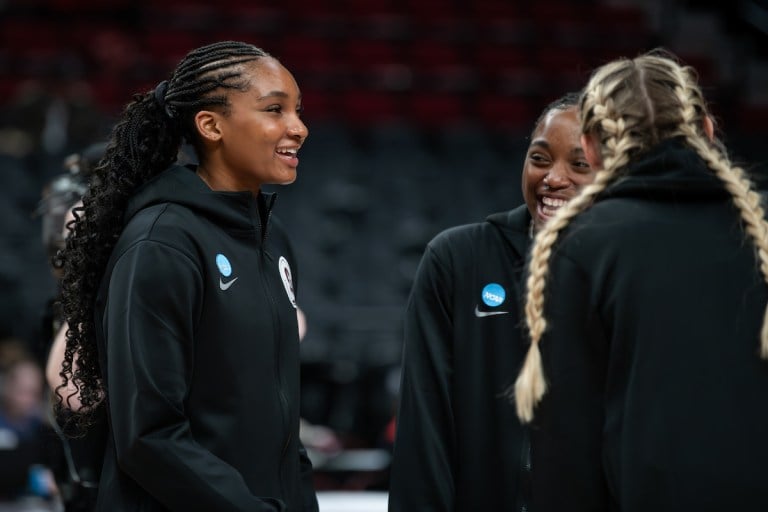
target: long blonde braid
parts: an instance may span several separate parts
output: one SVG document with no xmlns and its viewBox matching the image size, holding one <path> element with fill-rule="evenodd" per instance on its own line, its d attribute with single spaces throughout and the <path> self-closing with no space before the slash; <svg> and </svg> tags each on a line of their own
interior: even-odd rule
<svg viewBox="0 0 768 512">
<path fill-rule="evenodd" d="M 691 68 L 680 66 L 672 57 L 651 53 L 632 60 L 622 59 L 607 64 L 596 70 L 586 88 L 581 102 L 582 132 L 599 140 L 604 169 L 596 174 L 595 181 L 557 213 L 536 237 L 532 251 L 525 309 L 527 325 L 531 336 L 531 345 L 514 388 L 517 413 L 522 422 L 531 422 L 534 408 L 547 390 L 538 345 L 547 326 L 544 316 L 544 295 L 550 257 L 559 232 L 609 184 L 634 153 L 648 149 L 663 139 L 682 136 L 724 183 L 740 213 L 747 232 L 754 241 L 764 277 L 768 283 L 768 228 L 760 198 L 741 169 L 730 162 L 724 150 L 720 150 L 703 135 L 703 124 L 707 111 L 702 93 L 696 84 L 695 73 Z M 768 360 L 768 310 L 767 306 L 760 337 L 760 356 Z"/>
<path fill-rule="evenodd" d="M 559 233 L 573 218 L 587 207 L 596 195 L 600 193 L 613 178 L 612 173 L 602 170 L 595 174 L 594 182 L 587 186 L 555 214 L 536 235 L 532 250 L 528 276 L 526 284 L 527 288 L 525 311 L 526 323 L 530 334 L 531 342 L 523 365 L 514 385 L 514 396 L 517 414 L 523 424 L 533 420 L 533 409 L 546 392 L 547 386 L 538 345 L 547 326 L 543 313 L 545 288 L 548 275 L 548 262 Z"/>
<path fill-rule="evenodd" d="M 626 119 L 618 114 L 613 107 L 613 101 L 610 97 L 613 89 L 619 85 L 618 80 L 605 88 L 600 85 L 588 86 L 582 102 L 582 112 L 587 112 L 586 121 L 602 139 L 602 151 L 603 169 L 596 173 L 594 180 L 591 184 L 583 188 L 579 194 L 558 210 L 554 217 L 548 221 L 535 238 L 530 259 L 525 310 L 526 323 L 530 334 L 531 342 L 522 368 L 514 385 L 514 395 L 517 415 L 523 424 L 532 421 L 535 406 L 541 400 L 547 389 L 539 348 L 539 344 L 547 325 L 544 315 L 544 295 L 549 269 L 549 261 L 553 247 L 561 230 L 569 224 L 570 220 L 589 206 L 593 200 L 616 177 L 616 171 L 628 164 L 631 152 L 641 146 L 630 128 L 634 128 L 635 119 Z M 630 61 L 622 61 L 613 68 L 604 70 L 606 75 L 620 74 Z M 596 75 L 589 84 L 598 83 Z"/>
<path fill-rule="evenodd" d="M 753 240 L 764 278 L 768 283 L 768 223 L 765 219 L 765 214 L 759 194 L 755 192 L 751 183 L 741 168 L 732 164 L 726 154 L 714 148 L 702 132 L 704 117 L 707 113 L 702 94 L 695 80 L 695 76 L 690 68 L 682 68 L 676 65 L 673 69 L 679 84 L 674 90 L 680 101 L 682 112 L 682 122 L 679 130 L 685 137 L 688 144 L 696 150 L 699 155 L 721 180 L 731 195 L 744 223 L 746 231 Z M 768 359 L 768 305 L 767 305 L 760 336 L 760 356 L 764 359 Z"/>
</svg>

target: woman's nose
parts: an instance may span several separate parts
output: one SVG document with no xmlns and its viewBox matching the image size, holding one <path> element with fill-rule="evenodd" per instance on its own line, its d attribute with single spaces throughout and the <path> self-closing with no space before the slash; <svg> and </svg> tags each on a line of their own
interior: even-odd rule
<svg viewBox="0 0 768 512">
<path fill-rule="evenodd" d="M 308 129 L 301 119 L 297 119 L 295 122 L 289 129 L 289 135 L 294 136 L 292 137 L 300 138 L 302 141 L 307 138 L 308 134 Z"/>
<path fill-rule="evenodd" d="M 546 175 L 543 180 L 545 184 L 551 188 L 564 188 L 568 186 L 570 182 L 568 178 L 567 172 L 559 166 L 553 166 Z"/>
</svg>

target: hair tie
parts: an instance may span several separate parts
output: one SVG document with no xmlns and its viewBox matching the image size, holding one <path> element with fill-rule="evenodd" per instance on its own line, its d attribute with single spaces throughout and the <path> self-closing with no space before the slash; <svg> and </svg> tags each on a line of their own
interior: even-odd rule
<svg viewBox="0 0 768 512">
<path fill-rule="evenodd" d="M 154 98 L 156 102 L 164 111 L 167 117 L 172 119 L 174 117 L 172 112 L 170 108 L 166 103 L 165 98 L 167 92 L 168 86 L 168 81 L 163 79 L 156 87 L 153 92 Z"/>
</svg>

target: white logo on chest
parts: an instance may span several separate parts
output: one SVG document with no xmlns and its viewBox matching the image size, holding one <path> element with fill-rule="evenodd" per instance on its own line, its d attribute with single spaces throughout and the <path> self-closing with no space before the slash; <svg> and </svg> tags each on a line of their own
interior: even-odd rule
<svg viewBox="0 0 768 512">
<path fill-rule="evenodd" d="M 280 256 L 278 264 L 279 272 L 282 281 L 288 298 L 295 309 L 297 307 L 294 288 L 291 271 L 289 264 L 285 257 Z"/>
</svg>

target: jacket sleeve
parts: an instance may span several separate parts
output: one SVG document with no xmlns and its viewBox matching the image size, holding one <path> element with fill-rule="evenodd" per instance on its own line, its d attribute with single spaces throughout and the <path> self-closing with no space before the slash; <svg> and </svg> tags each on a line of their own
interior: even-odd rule
<svg viewBox="0 0 768 512">
<path fill-rule="evenodd" d="M 455 438 L 454 419 L 450 392 L 453 369 L 452 342 L 453 333 L 451 296 L 452 278 L 446 267 L 439 259 L 430 244 L 427 249 L 418 268 L 405 313 L 404 324 L 404 345 L 399 406 L 390 485 L 389 510 L 395 512 L 426 511 L 452 511 L 454 507 L 454 460 Z"/>
<path fill-rule="evenodd" d="M 185 403 L 195 362 L 194 331 L 202 307 L 203 281 L 199 268 L 184 252 L 157 242 L 142 241 L 130 248 L 117 262 L 111 275 L 103 324 L 106 342 L 106 378 L 109 408 L 117 458 L 120 468 L 157 501 L 173 511 L 214 510 L 243 511 L 273 511 L 286 509 L 282 502 L 274 498 L 254 496 L 237 470 L 196 442 L 192 434 Z"/>
</svg>

